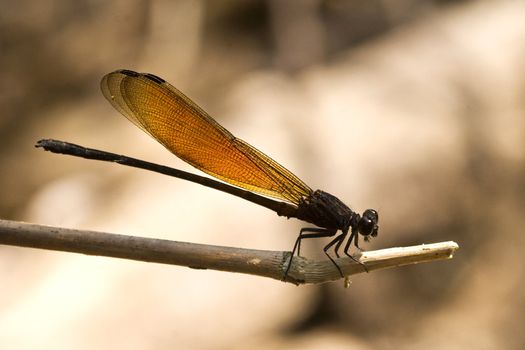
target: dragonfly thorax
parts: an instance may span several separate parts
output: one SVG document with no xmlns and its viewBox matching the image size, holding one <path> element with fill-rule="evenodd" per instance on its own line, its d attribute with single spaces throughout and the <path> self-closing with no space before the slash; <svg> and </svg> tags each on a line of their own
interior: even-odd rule
<svg viewBox="0 0 525 350">
<path fill-rule="evenodd" d="M 336 197 L 326 192 L 320 190 L 316 190 L 309 196 L 304 198 L 299 202 L 298 209 L 298 218 L 324 228 L 340 230 L 347 232 L 358 214 L 354 212 L 346 205 Z"/>
</svg>

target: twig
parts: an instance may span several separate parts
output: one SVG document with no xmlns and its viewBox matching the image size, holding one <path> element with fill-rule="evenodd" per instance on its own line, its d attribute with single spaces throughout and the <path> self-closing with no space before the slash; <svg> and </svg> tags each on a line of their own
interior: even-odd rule
<svg viewBox="0 0 525 350">
<path fill-rule="evenodd" d="M 143 261 L 185 266 L 198 269 L 209 269 L 250 274 L 281 280 L 290 258 L 290 252 L 257 250 L 189 243 L 166 240 L 55 227 L 5 220 L 0 220 L 0 244 L 62 251 Z M 364 252 L 357 258 L 366 265 L 369 271 L 399 266 L 452 258 L 459 245 L 450 241 L 432 244 Z M 293 257 L 290 271 L 286 281 L 296 284 L 321 283 L 341 279 L 339 273 L 329 260 L 312 261 L 302 257 Z M 363 267 L 347 257 L 335 259 L 345 275 L 351 275 L 364 272 Z"/>
</svg>

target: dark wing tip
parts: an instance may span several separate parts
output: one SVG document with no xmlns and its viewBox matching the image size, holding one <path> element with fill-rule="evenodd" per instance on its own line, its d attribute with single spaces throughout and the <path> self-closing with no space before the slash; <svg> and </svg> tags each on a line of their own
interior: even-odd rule
<svg viewBox="0 0 525 350">
<path fill-rule="evenodd" d="M 122 70 L 117 70 L 114 72 L 109 74 L 119 73 L 123 74 L 127 76 L 136 77 L 140 76 L 140 73 L 130 70 L 124 69 L 120 69 Z"/>
<path fill-rule="evenodd" d="M 162 84 L 166 82 L 165 80 L 155 75 L 148 73 L 143 74 L 144 77 L 155 82 L 159 84 Z"/>
<path fill-rule="evenodd" d="M 121 74 L 125 75 L 129 77 L 139 77 L 141 76 L 150 80 L 158 84 L 162 84 L 167 82 L 165 80 L 153 74 L 147 73 L 139 73 L 131 70 L 125 69 L 120 69 L 108 74 L 108 75 L 117 74 Z"/>
</svg>

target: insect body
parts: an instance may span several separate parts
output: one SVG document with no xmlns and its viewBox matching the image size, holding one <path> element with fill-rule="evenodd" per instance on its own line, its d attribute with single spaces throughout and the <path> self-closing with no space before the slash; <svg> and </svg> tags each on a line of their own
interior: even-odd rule
<svg viewBox="0 0 525 350">
<path fill-rule="evenodd" d="M 161 78 L 151 74 L 134 72 L 129 70 L 118 70 L 104 76 L 101 82 L 101 87 L 104 97 L 125 117 L 158 141 L 174 154 L 186 162 L 208 174 L 225 182 L 229 185 L 196 175 L 180 177 L 239 196 L 275 211 L 280 215 L 297 218 L 313 224 L 318 227 L 301 229 L 291 254 L 300 253 L 301 239 L 336 236 L 323 249 L 343 277 L 340 267 L 327 252 L 333 245 L 335 253 L 339 258 L 339 249 L 350 231 L 350 236 L 343 250 L 345 254 L 353 258 L 348 252 L 352 242 L 359 248 L 358 239 L 360 234 L 367 240 L 378 235 L 378 212 L 369 208 L 361 215 L 353 211 L 336 197 L 320 190 L 314 191 L 294 174 L 268 156 L 244 141 L 234 136 L 180 91 Z M 284 275 L 286 279 L 291 263 L 289 264 Z"/>
</svg>

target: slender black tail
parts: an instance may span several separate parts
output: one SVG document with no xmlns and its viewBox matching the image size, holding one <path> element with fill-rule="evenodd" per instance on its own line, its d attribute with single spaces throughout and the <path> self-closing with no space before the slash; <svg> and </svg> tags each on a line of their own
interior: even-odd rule
<svg viewBox="0 0 525 350">
<path fill-rule="evenodd" d="M 88 159 L 112 162 L 132 167 L 151 171 L 193 182 L 204 186 L 228 193 L 269 209 L 275 212 L 280 216 L 292 217 L 296 217 L 297 213 L 297 207 L 291 204 L 271 199 L 237 187 L 206 177 L 187 172 L 177 169 L 153 163 L 130 157 L 109 152 L 85 147 L 71 143 L 52 139 L 42 139 L 37 142 L 35 146 L 54 153 L 74 156 Z"/>
</svg>

